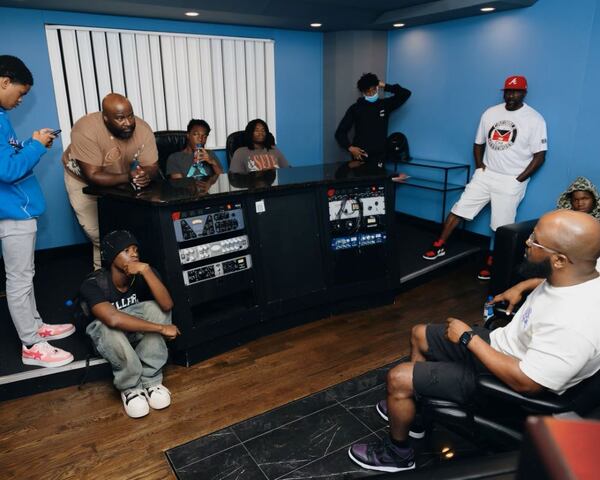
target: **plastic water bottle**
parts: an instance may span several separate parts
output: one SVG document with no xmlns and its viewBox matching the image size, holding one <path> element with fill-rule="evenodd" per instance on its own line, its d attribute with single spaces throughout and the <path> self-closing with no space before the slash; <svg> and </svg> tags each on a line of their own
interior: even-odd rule
<svg viewBox="0 0 600 480">
<path fill-rule="evenodd" d="M 130 171 L 134 174 L 140 164 L 138 157 L 136 153 L 131 164 L 130 165 Z M 133 180 L 130 183 L 133 189 L 137 191 L 141 189 Z"/>
<path fill-rule="evenodd" d="M 201 161 L 200 158 L 201 150 L 203 149 L 204 145 L 201 143 L 197 143 L 195 146 L 193 154 L 193 157 L 194 163 L 198 163 Z"/>
<path fill-rule="evenodd" d="M 494 316 L 494 310 L 493 295 L 492 297 L 491 295 L 487 297 L 487 301 L 484 303 L 483 314 L 483 319 L 484 323 L 488 321 L 490 318 Z"/>
</svg>

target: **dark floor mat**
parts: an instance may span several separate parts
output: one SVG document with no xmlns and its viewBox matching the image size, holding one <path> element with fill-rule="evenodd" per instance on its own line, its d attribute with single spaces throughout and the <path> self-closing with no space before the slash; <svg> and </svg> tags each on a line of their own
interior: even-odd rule
<svg viewBox="0 0 600 480">
<path fill-rule="evenodd" d="M 169 450 L 166 455 L 178 479 L 257 479 L 261 480 L 315 478 L 331 480 L 362 478 L 379 474 L 361 468 L 350 460 L 347 453 L 348 447 L 356 441 L 371 441 L 389 434 L 387 424 L 377 413 L 374 405 L 385 396 L 386 373 L 398 361 L 332 387 Z M 454 459 L 466 458 L 481 454 L 475 445 L 441 427 L 435 427 L 425 440 L 414 442 L 417 453 L 417 468 L 430 467 L 445 461 L 449 451 Z"/>
</svg>

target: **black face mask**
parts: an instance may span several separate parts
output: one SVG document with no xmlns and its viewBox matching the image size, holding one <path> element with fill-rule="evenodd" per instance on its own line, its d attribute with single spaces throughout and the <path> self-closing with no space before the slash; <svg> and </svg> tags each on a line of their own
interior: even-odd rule
<svg viewBox="0 0 600 480">
<path fill-rule="evenodd" d="M 539 262 L 533 262 L 528 260 L 524 260 L 519 266 L 517 272 L 523 277 L 527 279 L 532 278 L 541 278 L 548 279 L 552 273 L 552 269 L 550 260 L 551 259 L 547 258 Z"/>
</svg>

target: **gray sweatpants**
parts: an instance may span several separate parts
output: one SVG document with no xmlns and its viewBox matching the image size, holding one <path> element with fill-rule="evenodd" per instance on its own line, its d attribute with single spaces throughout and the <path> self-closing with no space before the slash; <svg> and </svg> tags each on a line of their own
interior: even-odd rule
<svg viewBox="0 0 600 480">
<path fill-rule="evenodd" d="M 37 227 L 37 219 L 19 220 L 0 220 L 0 238 L 6 273 L 6 293 L 8 306 L 11 317 L 21 341 L 25 345 L 31 345 L 43 340 L 37 333 L 42 324 L 42 320 L 37 310 L 34 293 L 33 280 L 35 272 L 34 258 Z"/>
</svg>

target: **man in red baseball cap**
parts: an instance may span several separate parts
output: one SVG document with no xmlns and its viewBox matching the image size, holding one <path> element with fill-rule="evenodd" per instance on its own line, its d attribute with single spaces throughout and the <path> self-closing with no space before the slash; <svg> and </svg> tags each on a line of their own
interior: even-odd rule
<svg viewBox="0 0 600 480">
<path fill-rule="evenodd" d="M 491 228 L 494 233 L 499 226 L 514 223 L 517 208 L 525 194 L 529 178 L 544 162 L 547 149 L 547 137 L 545 121 L 540 114 L 524 102 L 528 86 L 525 76 L 513 75 L 506 78 L 503 90 L 504 103 L 496 105 L 486 110 L 481 118 L 473 149 L 476 169 L 474 174 L 457 203 L 453 207 L 444 224 L 441 235 L 423 255 L 425 260 L 434 260 L 446 254 L 446 243 L 450 235 L 463 219 L 472 220 L 487 204 L 491 202 Z M 489 280 L 492 257 L 488 254 L 484 266 L 477 275 L 480 280 Z M 493 235 L 490 250 L 493 250 Z"/>
</svg>

